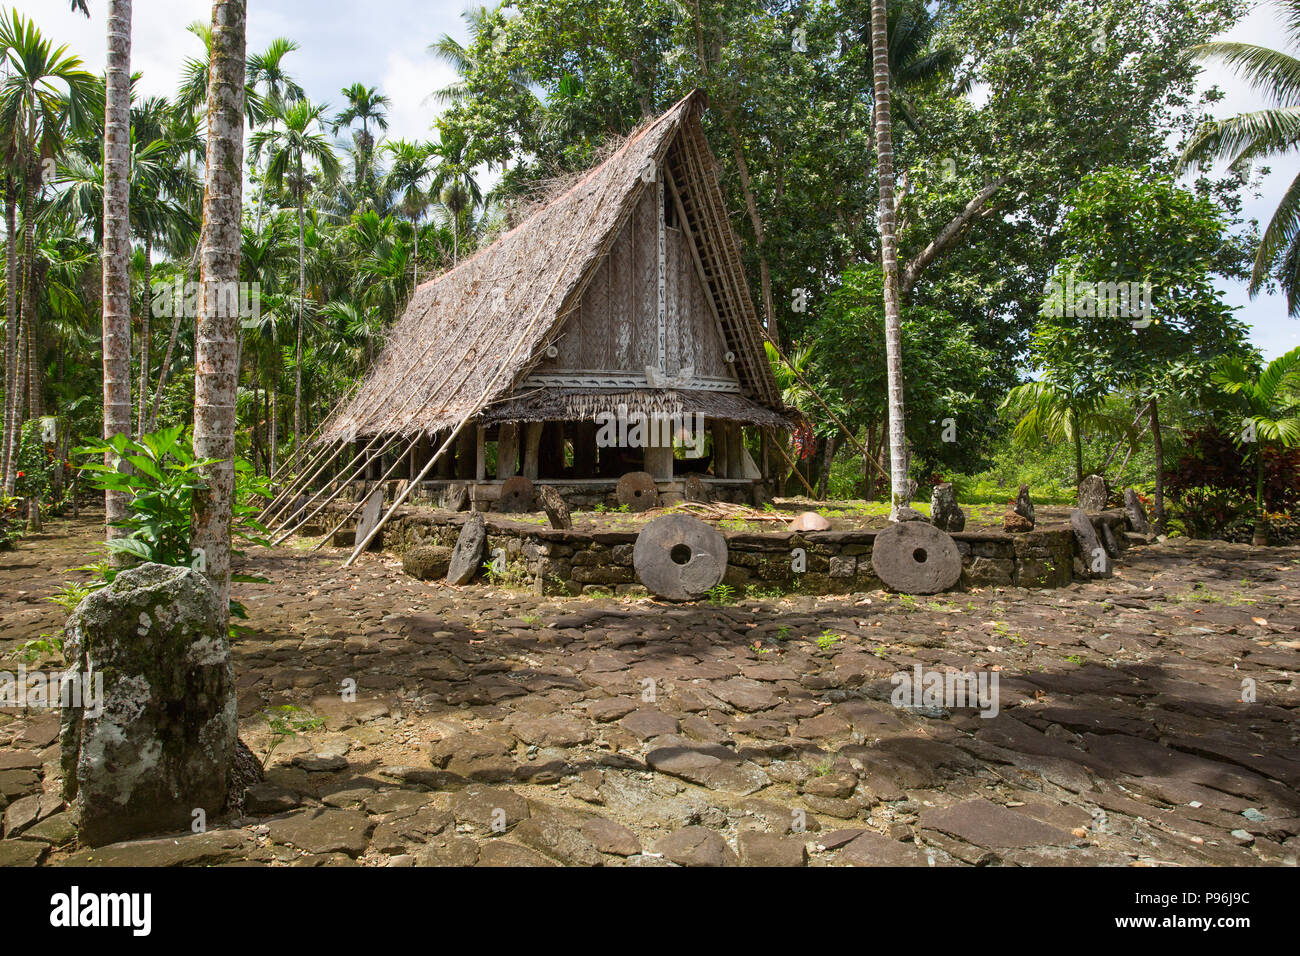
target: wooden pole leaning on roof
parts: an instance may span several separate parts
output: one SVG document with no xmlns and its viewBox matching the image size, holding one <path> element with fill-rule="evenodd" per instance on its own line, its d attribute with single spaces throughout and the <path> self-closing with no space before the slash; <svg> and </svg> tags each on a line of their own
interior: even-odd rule
<svg viewBox="0 0 1300 956">
<path fill-rule="evenodd" d="M 313 454 L 307 466 L 300 471 L 294 473 L 294 479 L 289 486 L 274 495 L 259 515 L 259 520 L 264 522 L 269 511 L 278 504 L 282 504 L 285 499 L 292 497 L 294 492 L 302 485 L 301 477 L 302 473 L 311 469 L 330 448 L 327 444 Z M 345 395 L 338 400 L 328 414 L 316 427 L 300 448 L 295 448 L 294 453 L 287 462 L 283 462 L 269 478 L 272 482 L 279 476 L 285 473 L 287 468 L 296 466 L 310 444 L 349 397 Z M 333 456 L 322 467 L 328 466 Z"/>
<path fill-rule="evenodd" d="M 853 433 L 847 427 L 781 351 L 776 343 L 772 342 L 773 348 L 781 360 L 795 377 L 822 407 L 864 458 L 870 461 L 887 481 L 891 476 L 879 465 Z"/>
<path fill-rule="evenodd" d="M 407 391 L 403 402 L 395 409 L 391 410 L 381 424 L 375 426 L 375 433 L 360 454 L 365 455 L 383 435 L 388 427 L 393 424 L 397 417 L 407 412 L 412 403 L 422 401 L 421 391 L 436 367 L 431 363 L 418 383 Z M 352 480 L 367 466 L 391 447 L 393 443 L 399 439 L 401 435 L 394 435 L 376 452 L 372 452 L 352 475 L 338 486 L 312 514 L 309 518 L 320 512 L 337 498 Z M 382 394 L 380 404 L 387 400 L 398 388 L 406 384 L 411 374 L 407 373 L 389 385 Z M 446 345 L 432 338 L 412 364 L 412 368 L 417 368 L 427 356 L 435 343 Z M 325 467 L 338 456 L 347 445 L 345 441 L 321 467 Z M 480 328 L 471 344 L 476 346 L 488 327 L 485 325 Z M 479 306 L 476 306 L 476 313 L 487 299 L 481 299 Z M 299 522 L 298 527 L 306 522 Z M 313 495 L 312 502 L 317 497 Z"/>
<path fill-rule="evenodd" d="M 307 486 L 320 473 L 341 455 L 348 442 L 341 442 L 311 476 L 305 479 L 300 473 L 287 489 L 281 492 L 276 500 L 281 501 L 281 505 L 275 512 L 276 517 L 284 511 L 284 503 L 290 500 L 296 492 Z M 339 399 L 329 415 L 318 427 L 317 431 L 324 427 L 349 398 Z M 381 403 L 386 402 L 398 385 L 402 383 L 404 379 L 390 386 L 382 395 Z M 372 447 L 374 442 L 382 433 L 382 428 L 376 430 L 375 436 L 360 453 L 364 454 Z M 431 340 L 424 348 L 417 361 L 422 361 L 435 344 Z M 405 411 L 406 406 L 413 398 L 408 393 L 405 404 L 397 411 Z M 274 501 L 263 512 L 263 516 L 275 505 Z M 392 420 L 393 412 L 385 424 Z M 311 469 L 310 464 L 304 473 Z M 329 451 L 327 446 L 323 451 Z"/>
<path fill-rule="evenodd" d="M 393 503 L 362 541 L 357 541 L 353 551 L 343 566 L 350 567 L 418 484 L 457 438 L 468 422 L 485 407 L 496 384 L 505 370 L 514 359 L 542 316 L 546 304 L 554 293 L 564 275 L 563 268 L 557 270 L 555 279 L 540 301 L 536 311 L 506 359 L 500 364 L 476 401 L 461 417 L 444 442 L 430 458 L 421 471 L 396 498 Z M 570 256 L 586 237 L 596 221 L 592 216 L 582 235 L 569 246 Z M 627 212 L 619 218 L 611 229 L 610 235 L 616 235 Z M 662 157 L 657 154 L 653 157 L 657 169 L 662 167 Z M 629 204 L 629 210 L 635 208 L 635 201 Z M 639 189 L 636 202 L 641 198 Z M 665 138 L 664 143 L 670 142 L 670 138 Z M 606 185 L 606 193 L 610 187 Z"/>
<path fill-rule="evenodd" d="M 773 441 L 772 443 L 791 470 L 798 478 L 808 492 L 810 498 L 816 498 L 816 494 L 808 482 L 782 446 L 781 442 Z"/>
<path fill-rule="evenodd" d="M 312 511 L 299 519 L 293 526 L 289 527 L 295 516 L 290 516 L 278 530 L 278 536 L 271 541 L 272 545 L 278 544 L 294 533 L 332 503 L 344 489 L 354 481 L 376 460 L 381 460 L 385 452 L 401 439 L 401 435 L 394 435 L 380 448 L 365 460 L 324 500 Z M 400 453 L 392 466 L 375 483 L 382 483 L 402 461 Z M 307 509 L 317 496 L 313 496 L 299 514 Z M 409 451 L 411 444 L 409 440 L 402 453 Z M 332 535 L 337 526 L 328 533 Z M 365 499 L 356 506 L 361 507 Z"/>
</svg>

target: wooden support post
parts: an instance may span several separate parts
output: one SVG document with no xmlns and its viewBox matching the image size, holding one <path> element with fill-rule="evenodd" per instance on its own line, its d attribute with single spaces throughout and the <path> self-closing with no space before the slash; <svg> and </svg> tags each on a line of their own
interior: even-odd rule
<svg viewBox="0 0 1300 956">
<path fill-rule="evenodd" d="M 771 446 L 772 442 L 771 431 L 768 426 L 762 426 L 760 430 L 760 457 L 759 466 L 762 478 L 765 482 L 771 478 Z"/>
<path fill-rule="evenodd" d="M 437 460 L 435 471 L 435 478 L 443 480 L 451 480 L 454 476 L 454 456 L 449 454 L 445 454 Z M 436 443 L 440 445 L 445 441 L 445 433 L 440 433 L 436 439 Z M 427 457 L 424 464 L 428 463 Z"/>
<path fill-rule="evenodd" d="M 723 478 L 729 476 L 729 465 L 728 458 L 729 444 L 727 438 L 727 434 L 729 423 L 714 419 L 711 424 L 711 431 L 713 442 L 713 455 L 712 460 L 714 477 Z"/>
<path fill-rule="evenodd" d="M 728 462 L 728 478 L 745 478 L 743 433 L 740 424 L 733 422 L 729 422 L 727 432 L 728 452 L 727 456 Z"/>
<path fill-rule="evenodd" d="M 645 463 L 644 468 L 656 481 L 671 480 L 673 476 L 673 463 L 674 459 L 673 450 L 670 445 L 669 447 L 646 447 L 644 459 Z"/>
<path fill-rule="evenodd" d="M 476 466 L 475 477 L 477 481 L 484 481 L 486 478 L 486 439 L 485 441 L 486 430 L 485 426 L 478 426 L 476 430 Z"/>
<path fill-rule="evenodd" d="M 597 459 L 596 437 L 597 429 L 595 422 L 577 422 L 574 428 L 573 446 L 574 450 L 574 476 L 579 479 L 587 479 L 596 477 Z"/>
<path fill-rule="evenodd" d="M 543 427 L 543 423 L 537 422 L 528 422 L 525 427 L 525 434 L 522 475 L 535 481 L 539 476 L 539 454 Z"/>
<path fill-rule="evenodd" d="M 515 476 L 517 468 L 518 454 L 518 426 L 512 423 L 502 423 L 499 427 L 497 446 L 497 458 L 496 479 L 504 480 Z"/>
<path fill-rule="evenodd" d="M 460 480 L 472 480 L 475 474 L 477 457 L 476 446 L 476 439 L 477 429 L 472 426 L 467 426 L 458 434 L 456 443 L 457 461 L 457 472 L 456 477 Z"/>
</svg>

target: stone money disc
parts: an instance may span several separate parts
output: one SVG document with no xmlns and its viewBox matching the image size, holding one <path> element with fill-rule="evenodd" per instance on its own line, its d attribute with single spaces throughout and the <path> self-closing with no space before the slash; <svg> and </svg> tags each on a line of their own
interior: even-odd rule
<svg viewBox="0 0 1300 956">
<path fill-rule="evenodd" d="M 711 525 L 688 515 L 672 514 L 661 516 L 648 523 L 638 536 L 633 550 L 633 563 L 639 581 L 656 595 L 671 600 L 684 601 L 698 599 L 723 580 L 727 568 L 728 551 L 725 538 Z"/>
<path fill-rule="evenodd" d="M 876 536 L 872 551 L 872 566 L 877 576 L 894 591 L 912 594 L 932 594 L 952 588 L 960 578 L 962 568 L 961 557 L 955 542 L 950 536 L 927 522 L 897 522 Z"/>
</svg>

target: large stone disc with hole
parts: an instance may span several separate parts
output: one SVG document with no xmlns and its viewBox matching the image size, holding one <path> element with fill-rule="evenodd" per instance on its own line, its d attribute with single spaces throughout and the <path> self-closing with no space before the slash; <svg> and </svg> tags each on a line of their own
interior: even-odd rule
<svg viewBox="0 0 1300 956">
<path fill-rule="evenodd" d="M 616 487 L 616 497 L 620 504 L 627 506 L 631 512 L 642 512 L 657 507 L 660 502 L 654 478 L 648 472 L 640 471 L 627 473 L 620 478 Z"/>
<path fill-rule="evenodd" d="M 497 506 L 498 511 L 504 513 L 526 513 L 534 510 L 534 502 L 535 496 L 533 483 L 529 478 L 522 476 L 515 476 L 505 481 L 502 487 L 501 494 Z"/>
<path fill-rule="evenodd" d="M 682 601 L 698 599 L 723 580 L 727 567 L 728 550 L 725 538 L 708 523 L 687 515 L 671 514 L 658 517 L 648 523 L 638 536 L 634 546 L 633 563 L 639 581 L 651 592 L 666 599 Z"/>
<path fill-rule="evenodd" d="M 927 522 L 919 521 L 897 522 L 876 536 L 872 551 L 872 566 L 877 576 L 892 590 L 910 594 L 931 594 L 950 589 L 958 583 L 962 568 L 960 552 L 951 536 Z"/>
</svg>

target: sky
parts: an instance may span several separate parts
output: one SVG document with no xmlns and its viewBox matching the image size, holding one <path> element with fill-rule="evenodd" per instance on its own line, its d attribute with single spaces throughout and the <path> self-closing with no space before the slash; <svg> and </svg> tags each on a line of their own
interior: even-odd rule
<svg viewBox="0 0 1300 956">
<path fill-rule="evenodd" d="M 446 32 L 464 43 L 468 37 L 461 14 L 469 4 L 461 0 L 251 0 L 248 21 L 249 51 L 263 50 L 274 37 L 289 36 L 302 47 L 285 62 L 312 99 L 338 108 L 343 100 L 340 91 L 355 82 L 377 87 L 391 99 L 388 136 L 395 138 L 428 139 L 438 108 L 429 95 L 454 80 L 454 71 L 426 51 L 429 44 Z M 144 95 L 173 95 L 185 58 L 198 54 L 200 42 L 183 28 L 191 22 L 211 19 L 211 0 L 134 0 L 132 70 L 143 74 L 138 91 Z M 83 58 L 88 69 L 99 74 L 105 66 L 105 0 L 90 0 L 91 20 L 70 11 L 68 0 L 12 0 L 4 5 L 35 19 L 44 34 Z M 1250 299 L 1244 283 L 1221 282 L 1226 300 L 1251 329 L 1251 339 L 1268 360 L 1300 345 L 1300 319 L 1287 318 L 1284 298 L 1262 294 Z M 1290 155 L 1274 160 L 1259 199 L 1246 198 L 1245 215 L 1266 223 L 1282 193 L 1300 170 L 1300 156 Z M 1227 94 L 1215 111 L 1220 118 L 1260 107 L 1262 100 L 1245 85 L 1218 66 L 1209 65 L 1202 82 L 1218 84 Z M 1283 37 L 1269 3 L 1264 3 L 1221 38 L 1273 46 Z"/>
</svg>

